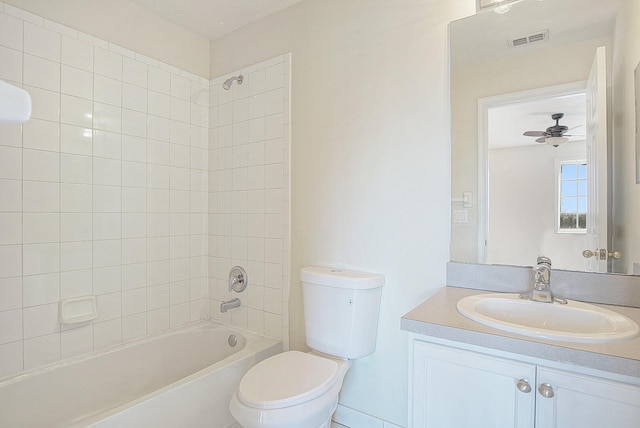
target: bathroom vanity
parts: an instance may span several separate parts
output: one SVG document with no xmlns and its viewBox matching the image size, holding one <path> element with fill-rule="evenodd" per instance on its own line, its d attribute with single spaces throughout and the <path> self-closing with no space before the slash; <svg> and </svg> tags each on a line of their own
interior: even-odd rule
<svg viewBox="0 0 640 428">
<path fill-rule="evenodd" d="M 465 288 L 446 287 L 402 317 L 401 328 L 409 333 L 409 427 L 469 427 L 484 428 L 505 427 L 550 428 L 599 427 L 640 428 L 640 337 L 618 342 L 602 343 L 579 343 L 528 337 L 485 326 L 461 315 L 456 308 L 457 302 L 464 297 L 489 292 Z M 617 312 L 640 324 L 640 308 L 604 305 L 597 305 Z"/>
</svg>

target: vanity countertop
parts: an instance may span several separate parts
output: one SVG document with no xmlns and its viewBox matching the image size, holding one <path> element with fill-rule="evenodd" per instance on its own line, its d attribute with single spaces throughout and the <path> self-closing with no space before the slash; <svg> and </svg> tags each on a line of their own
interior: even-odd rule
<svg viewBox="0 0 640 428">
<path fill-rule="evenodd" d="M 453 287 L 444 288 L 402 317 L 401 328 L 405 331 L 473 345 L 485 347 L 532 357 L 596 369 L 640 378 L 640 337 L 628 341 L 600 344 L 578 343 L 546 340 L 509 333 L 489 327 L 468 319 L 457 311 L 456 304 L 462 298 L 470 295 L 491 293 L 487 291 Z M 605 305 L 597 305 L 625 315 L 640 325 L 640 308 Z"/>
</svg>

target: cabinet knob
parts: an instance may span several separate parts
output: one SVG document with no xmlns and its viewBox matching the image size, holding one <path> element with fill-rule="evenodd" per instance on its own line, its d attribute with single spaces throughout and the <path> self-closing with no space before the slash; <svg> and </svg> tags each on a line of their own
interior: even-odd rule
<svg viewBox="0 0 640 428">
<path fill-rule="evenodd" d="M 529 383 L 526 379 L 520 379 L 517 383 L 517 389 L 522 392 L 525 393 L 530 393 L 532 389 Z"/>
<path fill-rule="evenodd" d="M 538 391 L 543 397 L 548 398 L 553 398 L 555 394 L 551 385 L 547 383 L 539 384 Z"/>
</svg>

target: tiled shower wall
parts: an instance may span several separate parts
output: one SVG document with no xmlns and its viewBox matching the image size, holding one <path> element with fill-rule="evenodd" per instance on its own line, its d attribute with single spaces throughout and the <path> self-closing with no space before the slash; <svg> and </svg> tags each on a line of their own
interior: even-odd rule
<svg viewBox="0 0 640 428">
<path fill-rule="evenodd" d="M 209 170 L 209 288 L 211 318 L 283 339 L 284 346 L 288 347 L 289 242 L 290 238 L 289 190 L 290 186 L 289 159 L 290 133 L 290 53 L 211 80 L 210 120 L 211 124 Z M 249 282 L 247 289 L 240 294 L 228 291 L 228 277 L 230 268 L 238 264 L 246 269 Z M 239 297 L 243 306 L 225 313 L 220 312 L 220 302 Z M 241 75 L 245 78 L 242 84 L 234 82 L 228 91 L 220 86 L 228 77 Z"/>
<path fill-rule="evenodd" d="M 33 116 L 25 125 L 0 123 L 0 377 L 209 317 L 207 290 L 207 237 L 209 81 L 0 2 L 0 78 L 28 90 L 33 100 Z M 61 326 L 58 321 L 58 303 L 61 299 L 90 294 L 97 296 L 99 318 L 78 325 Z M 282 238 L 267 245 L 285 249 Z M 220 198 L 232 202 L 234 195 L 221 193 Z M 276 298 L 264 292 L 264 300 L 270 302 Z M 282 318 L 281 308 L 272 308 L 273 313 Z M 272 272 L 264 268 L 263 280 Z M 276 322 L 265 316 L 269 326 Z"/>
</svg>

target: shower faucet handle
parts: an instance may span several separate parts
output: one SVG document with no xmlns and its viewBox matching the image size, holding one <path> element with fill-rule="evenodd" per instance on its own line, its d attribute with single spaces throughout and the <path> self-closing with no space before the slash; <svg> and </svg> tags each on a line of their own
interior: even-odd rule
<svg viewBox="0 0 640 428">
<path fill-rule="evenodd" d="M 240 266 L 234 266 L 231 270 L 229 274 L 229 291 L 234 291 L 239 293 L 245 290 L 248 284 L 248 277 L 245 270 Z"/>
</svg>

